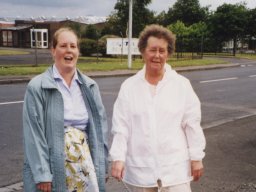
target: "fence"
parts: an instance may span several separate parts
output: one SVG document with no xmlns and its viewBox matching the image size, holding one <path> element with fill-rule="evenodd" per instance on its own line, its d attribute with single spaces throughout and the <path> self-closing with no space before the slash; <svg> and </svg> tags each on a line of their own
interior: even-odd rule
<svg viewBox="0 0 256 192">
<path fill-rule="evenodd" d="M 180 59 L 198 59 L 203 58 L 204 55 L 211 56 L 235 56 L 236 53 L 245 54 L 251 54 L 255 55 L 256 53 L 256 39 L 253 38 L 241 39 L 236 43 L 236 47 L 234 48 L 234 44 L 232 41 L 228 42 L 224 42 L 222 39 L 218 38 L 201 37 L 185 36 L 177 36 L 176 43 L 176 52 L 174 55 L 175 58 Z M 229 43 L 229 47 L 225 45 Z"/>
</svg>

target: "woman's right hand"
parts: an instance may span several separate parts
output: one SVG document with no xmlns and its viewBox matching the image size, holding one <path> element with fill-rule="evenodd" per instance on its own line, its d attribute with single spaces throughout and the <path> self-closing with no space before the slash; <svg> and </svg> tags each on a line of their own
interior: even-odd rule
<svg viewBox="0 0 256 192">
<path fill-rule="evenodd" d="M 122 161 L 115 161 L 111 163 L 113 164 L 112 165 L 111 172 L 112 176 L 118 180 L 119 181 L 121 181 L 123 179 L 124 173 L 124 162 Z"/>
<path fill-rule="evenodd" d="M 37 184 L 37 189 L 42 191 L 43 192 L 51 192 L 52 191 L 51 187 L 52 183 L 50 182 L 42 182 Z"/>
</svg>

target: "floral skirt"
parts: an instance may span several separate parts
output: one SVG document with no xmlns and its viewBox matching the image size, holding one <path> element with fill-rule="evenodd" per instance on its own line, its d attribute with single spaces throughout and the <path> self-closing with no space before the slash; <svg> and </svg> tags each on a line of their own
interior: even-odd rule
<svg viewBox="0 0 256 192">
<path fill-rule="evenodd" d="M 65 162 L 66 176 L 67 192 L 98 192 L 99 190 L 95 171 L 90 152 L 87 142 L 87 135 L 82 131 L 76 128 L 70 127 L 65 127 Z"/>
</svg>

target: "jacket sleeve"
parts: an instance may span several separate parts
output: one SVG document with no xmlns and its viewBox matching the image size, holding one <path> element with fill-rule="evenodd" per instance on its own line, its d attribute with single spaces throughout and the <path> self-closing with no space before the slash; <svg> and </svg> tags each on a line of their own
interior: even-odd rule
<svg viewBox="0 0 256 192">
<path fill-rule="evenodd" d="M 185 110 L 182 122 L 182 126 L 185 132 L 187 140 L 190 157 L 191 160 L 201 160 L 204 158 L 205 154 L 204 150 L 205 148 L 206 143 L 204 134 L 201 125 L 201 106 L 200 102 L 191 85 L 189 81 L 187 81 L 186 88 L 186 95 Z"/>
<path fill-rule="evenodd" d="M 108 147 L 108 137 L 109 133 L 108 132 L 108 128 L 107 117 L 104 105 L 103 104 L 98 85 L 95 82 L 94 89 L 94 94 L 97 107 L 99 111 L 100 119 L 101 117 L 102 130 L 104 146 L 105 161 L 106 173 L 108 173 L 108 152 L 109 154 Z"/>
<path fill-rule="evenodd" d="M 38 91 L 35 91 L 35 88 L 29 84 L 25 96 L 23 110 L 23 126 L 24 142 L 25 162 L 27 162 L 32 172 L 33 178 L 35 183 L 44 182 L 52 182 L 52 175 L 50 170 L 49 159 L 49 150 L 46 139 L 45 134 L 43 111 L 43 103 L 41 95 Z"/>
<path fill-rule="evenodd" d="M 126 97 L 124 86 L 121 86 L 121 88 L 118 96 L 115 102 L 113 111 L 112 124 L 112 129 L 113 139 L 110 151 L 110 157 L 112 161 L 121 161 L 125 162 L 126 158 L 127 150 L 127 145 L 129 134 L 130 126 L 129 121 L 130 123 L 129 116 L 129 111 L 128 106 L 129 108 L 129 103 Z"/>
</svg>

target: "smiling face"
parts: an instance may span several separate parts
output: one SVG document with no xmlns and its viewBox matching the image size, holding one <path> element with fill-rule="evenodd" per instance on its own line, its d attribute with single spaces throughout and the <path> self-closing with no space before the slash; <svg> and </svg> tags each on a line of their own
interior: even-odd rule
<svg viewBox="0 0 256 192">
<path fill-rule="evenodd" d="M 59 33 L 56 37 L 56 44 L 52 49 L 52 54 L 55 61 L 55 64 L 60 74 L 74 72 L 76 68 L 76 64 L 78 59 L 79 54 L 78 41 L 77 37 L 72 31 L 64 30 Z"/>
<path fill-rule="evenodd" d="M 146 71 L 150 73 L 160 73 L 164 72 L 164 64 L 165 64 L 167 60 L 169 55 L 168 50 L 168 44 L 166 40 L 162 38 L 159 38 L 152 36 L 150 37 L 149 37 L 147 41 L 147 45 L 143 53 L 142 54 L 143 59 L 146 65 Z"/>
</svg>

